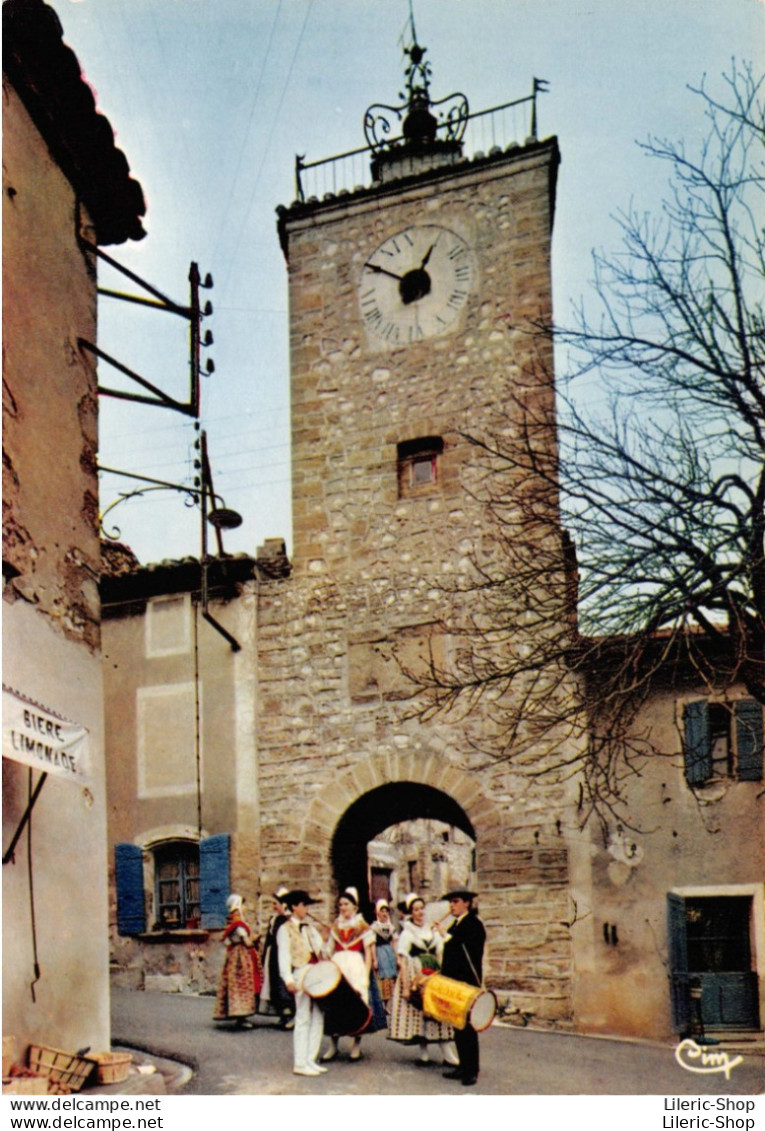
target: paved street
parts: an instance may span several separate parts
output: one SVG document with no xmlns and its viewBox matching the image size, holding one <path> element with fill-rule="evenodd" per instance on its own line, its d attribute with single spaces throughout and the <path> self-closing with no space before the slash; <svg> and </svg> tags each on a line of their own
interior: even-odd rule
<svg viewBox="0 0 765 1131">
<path fill-rule="evenodd" d="M 477 1088 L 466 1089 L 458 1082 L 442 1079 L 442 1067 L 417 1068 L 415 1049 L 388 1041 L 381 1032 L 363 1041 L 364 1060 L 353 1064 L 344 1056 L 330 1065 L 328 1074 L 313 1079 L 292 1076 L 292 1034 L 278 1030 L 269 1018 L 257 1018 L 255 1030 L 234 1031 L 214 1024 L 212 1017 L 214 998 L 117 990 L 112 992 L 113 1043 L 184 1061 L 195 1069 L 192 1078 L 182 1089 L 182 1094 L 213 1095 L 437 1095 L 474 1093 L 486 1095 L 750 1095 L 765 1092 L 765 1057 L 758 1051 L 739 1046 L 730 1055 L 743 1055 L 743 1062 L 731 1069 L 729 1082 L 723 1074 L 701 1075 L 687 1071 L 676 1062 L 673 1047 L 656 1044 L 592 1038 L 495 1024 L 480 1037 L 482 1068 Z M 349 1042 L 345 1038 L 340 1044 L 344 1053 Z"/>
</svg>

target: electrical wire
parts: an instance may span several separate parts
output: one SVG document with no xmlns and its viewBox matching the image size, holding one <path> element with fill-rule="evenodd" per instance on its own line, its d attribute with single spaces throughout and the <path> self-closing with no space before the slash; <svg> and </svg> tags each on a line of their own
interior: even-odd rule
<svg viewBox="0 0 765 1131">
<path fill-rule="evenodd" d="M 263 149 L 260 162 L 254 176 L 251 193 L 243 214 L 243 219 L 236 233 L 235 246 L 239 246 L 243 232 L 247 224 L 260 180 L 278 123 L 281 111 L 291 79 L 313 5 L 313 0 L 309 0 L 305 6 L 305 14 L 289 66 L 276 109 L 272 116 L 272 122 Z M 223 286 L 224 292 L 230 277 L 230 273 L 225 279 Z"/>
<path fill-rule="evenodd" d="M 234 175 L 232 179 L 227 200 L 223 210 L 219 227 L 219 234 L 213 246 L 212 259 L 216 260 L 219 252 L 222 235 L 227 225 L 235 190 L 237 186 L 245 152 L 248 142 L 253 119 L 259 98 L 263 79 L 272 48 L 276 29 L 282 9 L 283 0 L 279 2 L 271 28 L 262 66 L 258 77 L 242 142 L 237 159 Z"/>
</svg>

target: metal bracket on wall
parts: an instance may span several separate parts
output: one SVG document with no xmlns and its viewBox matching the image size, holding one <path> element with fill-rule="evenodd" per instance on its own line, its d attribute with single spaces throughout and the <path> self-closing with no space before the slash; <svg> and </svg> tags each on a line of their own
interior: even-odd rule
<svg viewBox="0 0 765 1131">
<path fill-rule="evenodd" d="M 197 263 L 191 262 L 189 274 L 190 297 L 188 305 L 182 305 L 169 298 L 155 287 L 116 261 L 95 244 L 81 238 L 81 245 L 141 287 L 149 297 L 98 287 L 97 294 L 176 315 L 189 321 L 189 401 L 182 401 L 172 397 L 154 384 L 86 339 L 78 338 L 79 347 L 92 353 L 145 389 L 147 394 L 133 393 L 98 385 L 99 394 L 173 410 L 195 418 L 199 416 L 200 396 L 201 349 L 214 343 L 210 330 L 202 337 L 201 328 L 202 320 L 213 313 L 212 305 L 208 300 L 202 308 L 200 301 L 200 289 L 211 289 L 214 281 L 208 273 L 202 282 Z M 205 365 L 205 375 L 214 373 L 214 362 L 209 358 Z"/>
</svg>

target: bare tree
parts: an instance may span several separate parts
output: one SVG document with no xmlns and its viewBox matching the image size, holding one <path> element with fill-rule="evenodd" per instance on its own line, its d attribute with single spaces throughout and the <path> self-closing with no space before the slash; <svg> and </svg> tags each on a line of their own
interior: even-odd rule
<svg viewBox="0 0 765 1131">
<path fill-rule="evenodd" d="M 752 696 L 765 703 L 765 325 L 762 304 L 765 269 L 765 139 L 763 85 L 747 66 L 733 65 L 723 100 L 714 99 L 704 84 L 696 90 L 709 126 L 700 149 L 651 137 L 642 147 L 648 156 L 670 166 L 669 192 L 658 218 L 631 208 L 617 217 L 624 242 L 618 255 L 594 255 L 596 314 L 582 304 L 570 326 L 515 326 L 509 331 L 548 340 L 553 333 L 569 372 L 560 387 L 556 414 L 529 396 L 510 394 L 506 418 L 488 435 L 466 437 L 481 453 L 482 476 L 474 491 L 496 518 L 493 550 L 474 562 L 472 615 L 459 626 L 460 647 L 452 663 L 429 671 L 428 711 L 470 709 L 480 696 L 495 720 L 490 752 L 540 774 L 584 769 L 585 806 L 600 812 L 618 802 L 624 777 L 653 749 L 635 727 L 636 713 L 656 680 L 683 670 L 717 688 L 742 680 Z M 577 548 L 576 564 L 565 526 Z"/>
</svg>

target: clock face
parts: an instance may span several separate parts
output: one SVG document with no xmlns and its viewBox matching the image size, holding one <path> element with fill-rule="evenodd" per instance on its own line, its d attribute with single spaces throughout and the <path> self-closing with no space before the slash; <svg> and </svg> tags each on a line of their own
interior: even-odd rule
<svg viewBox="0 0 765 1131">
<path fill-rule="evenodd" d="M 369 255 L 363 266 L 359 288 L 359 301 L 362 318 L 370 335 L 393 346 L 405 345 L 443 333 L 453 326 L 467 302 L 473 287 L 475 272 L 473 256 L 467 243 L 454 232 L 436 225 L 411 226 L 390 237 Z"/>
</svg>

